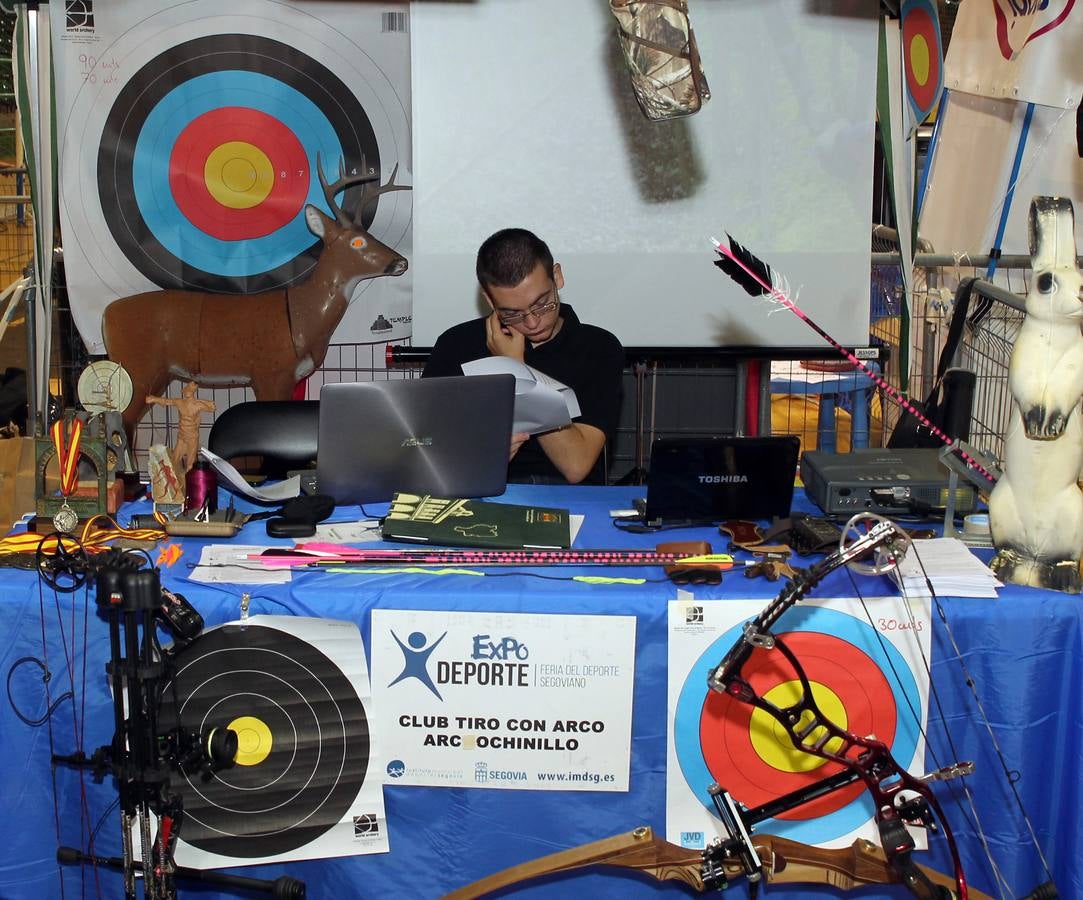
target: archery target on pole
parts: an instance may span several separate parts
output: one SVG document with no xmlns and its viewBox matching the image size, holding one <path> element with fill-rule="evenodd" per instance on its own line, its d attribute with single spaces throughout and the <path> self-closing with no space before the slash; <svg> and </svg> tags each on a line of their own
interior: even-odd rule
<svg viewBox="0 0 1083 900">
<path fill-rule="evenodd" d="M 196 0 L 183 4 L 119 0 L 96 10 L 96 33 L 101 39 L 91 50 L 63 45 L 57 67 L 62 163 L 61 194 L 66 263 L 75 318 L 91 352 L 101 352 L 100 319 L 106 305 L 116 298 L 162 288 L 248 294 L 294 285 L 310 275 L 323 247 L 304 222 L 305 203 L 331 214 L 317 175 L 318 158 L 329 183 L 338 179 L 340 162 L 346 172 L 377 171 L 383 184 L 398 164 L 397 184 L 410 184 L 409 32 L 381 30 L 381 18 L 407 14 L 254 0 L 241 0 L 223 15 L 221 2 Z M 345 212 L 389 246 L 409 257 L 412 213 L 411 191 L 388 192 L 362 209 L 362 186 L 354 186 L 335 198 Z M 409 273 L 392 286 L 363 280 L 356 290 L 408 332 L 409 316 L 395 317 L 397 307 L 409 302 L 412 281 Z M 350 311 L 339 332 L 370 325 L 375 313 L 368 308 Z"/>
<path fill-rule="evenodd" d="M 213 729 L 232 729 L 239 738 L 235 764 L 208 775 L 197 760 L 183 762 L 171 784 L 179 790 L 183 813 L 180 838 L 187 846 L 221 861 L 248 862 L 365 852 L 357 847 L 327 847 L 345 826 L 353 837 L 353 817 L 360 801 L 362 815 L 378 820 L 383 815 L 362 792 L 370 775 L 371 748 L 368 717 L 354 682 L 331 657 L 316 646 L 322 634 L 341 638 L 344 631 L 360 645 L 360 636 L 353 624 L 285 619 L 289 626 L 227 625 L 207 632 L 177 654 L 175 671 L 163 690 L 158 722 L 160 735 L 179 729 L 186 734 L 208 736 Z"/>
<path fill-rule="evenodd" d="M 753 808 L 841 771 L 841 766 L 798 751 L 779 724 L 768 713 L 707 689 L 707 678 L 740 636 L 743 623 L 727 629 L 700 653 L 678 689 L 672 727 L 672 752 L 685 788 L 705 810 L 714 811 L 708 788 L 715 783 L 729 791 L 743 806 Z M 827 719 L 858 735 L 873 735 L 885 743 L 902 766 L 908 766 L 922 747 L 915 715 L 920 715 L 924 701 L 909 662 L 891 641 L 880 642 L 872 626 L 853 615 L 820 606 L 807 606 L 788 611 L 776 631 L 806 670 L 814 698 Z M 855 783 L 765 822 L 762 829 L 808 843 L 825 843 L 851 835 L 867 823 L 874 812 L 861 783 Z M 756 692 L 780 708 L 800 700 L 802 688 L 793 669 L 779 651 L 756 649 L 746 665 L 745 674 Z"/>
<path fill-rule="evenodd" d="M 943 89 L 943 48 L 938 13 L 934 0 L 905 0 L 900 11 L 906 89 L 910 112 L 914 126 L 921 124 L 935 108 Z"/>
</svg>

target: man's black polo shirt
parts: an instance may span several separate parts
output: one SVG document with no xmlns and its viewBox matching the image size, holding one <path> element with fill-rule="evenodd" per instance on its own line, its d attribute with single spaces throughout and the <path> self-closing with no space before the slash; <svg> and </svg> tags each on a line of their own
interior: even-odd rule
<svg viewBox="0 0 1083 900">
<path fill-rule="evenodd" d="M 575 421 L 594 426 L 603 431 L 608 441 L 616 430 L 620 409 L 624 351 L 616 337 L 604 329 L 580 322 L 571 306 L 562 304 L 559 310 L 564 323 L 554 338 L 535 348 L 527 341 L 524 361 L 534 368 L 575 390 L 582 414 Z M 482 317 L 451 327 L 438 338 L 423 372 L 423 377 L 462 375 L 462 363 L 490 356 L 486 339 L 486 318 Z M 551 462 L 533 438 L 524 444 L 509 465 L 509 481 L 550 480 L 565 482 L 559 471 Z M 584 483 L 604 483 L 604 460 L 601 456 Z"/>
</svg>

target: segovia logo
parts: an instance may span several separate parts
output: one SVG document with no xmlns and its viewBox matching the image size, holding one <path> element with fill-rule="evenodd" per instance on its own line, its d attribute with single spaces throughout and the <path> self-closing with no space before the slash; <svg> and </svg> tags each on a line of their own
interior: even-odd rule
<svg viewBox="0 0 1083 900">
<path fill-rule="evenodd" d="M 732 484 L 747 483 L 749 480 L 747 475 L 739 474 L 735 475 L 699 475 L 698 478 L 700 484 Z"/>
</svg>

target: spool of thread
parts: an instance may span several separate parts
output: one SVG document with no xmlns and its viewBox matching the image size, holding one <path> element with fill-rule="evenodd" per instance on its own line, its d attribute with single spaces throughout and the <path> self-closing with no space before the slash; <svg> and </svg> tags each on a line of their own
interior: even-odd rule
<svg viewBox="0 0 1083 900">
<path fill-rule="evenodd" d="M 186 497 L 184 511 L 188 513 L 197 513 L 206 506 L 207 513 L 214 513 L 217 509 L 217 477 L 213 468 L 206 460 L 198 459 L 186 474 Z"/>
</svg>

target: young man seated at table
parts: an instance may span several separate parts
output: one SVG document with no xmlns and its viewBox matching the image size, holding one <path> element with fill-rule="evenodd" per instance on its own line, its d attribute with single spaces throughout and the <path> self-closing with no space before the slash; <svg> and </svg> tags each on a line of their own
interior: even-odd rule
<svg viewBox="0 0 1083 900">
<path fill-rule="evenodd" d="M 536 435 L 512 434 L 508 478 L 512 482 L 545 483 L 604 483 L 604 447 L 616 428 L 619 415 L 624 352 L 617 338 L 606 330 L 581 322 L 571 307 L 561 303 L 559 292 L 564 286 L 563 274 L 544 241 L 525 229 L 511 228 L 496 232 L 479 247 L 476 266 L 478 282 L 492 312 L 488 316 L 461 323 L 445 331 L 436 342 L 421 377 L 460 375 L 462 363 L 489 356 L 504 356 L 521 361 L 574 389 L 582 414 L 566 427 Z"/>
</svg>

